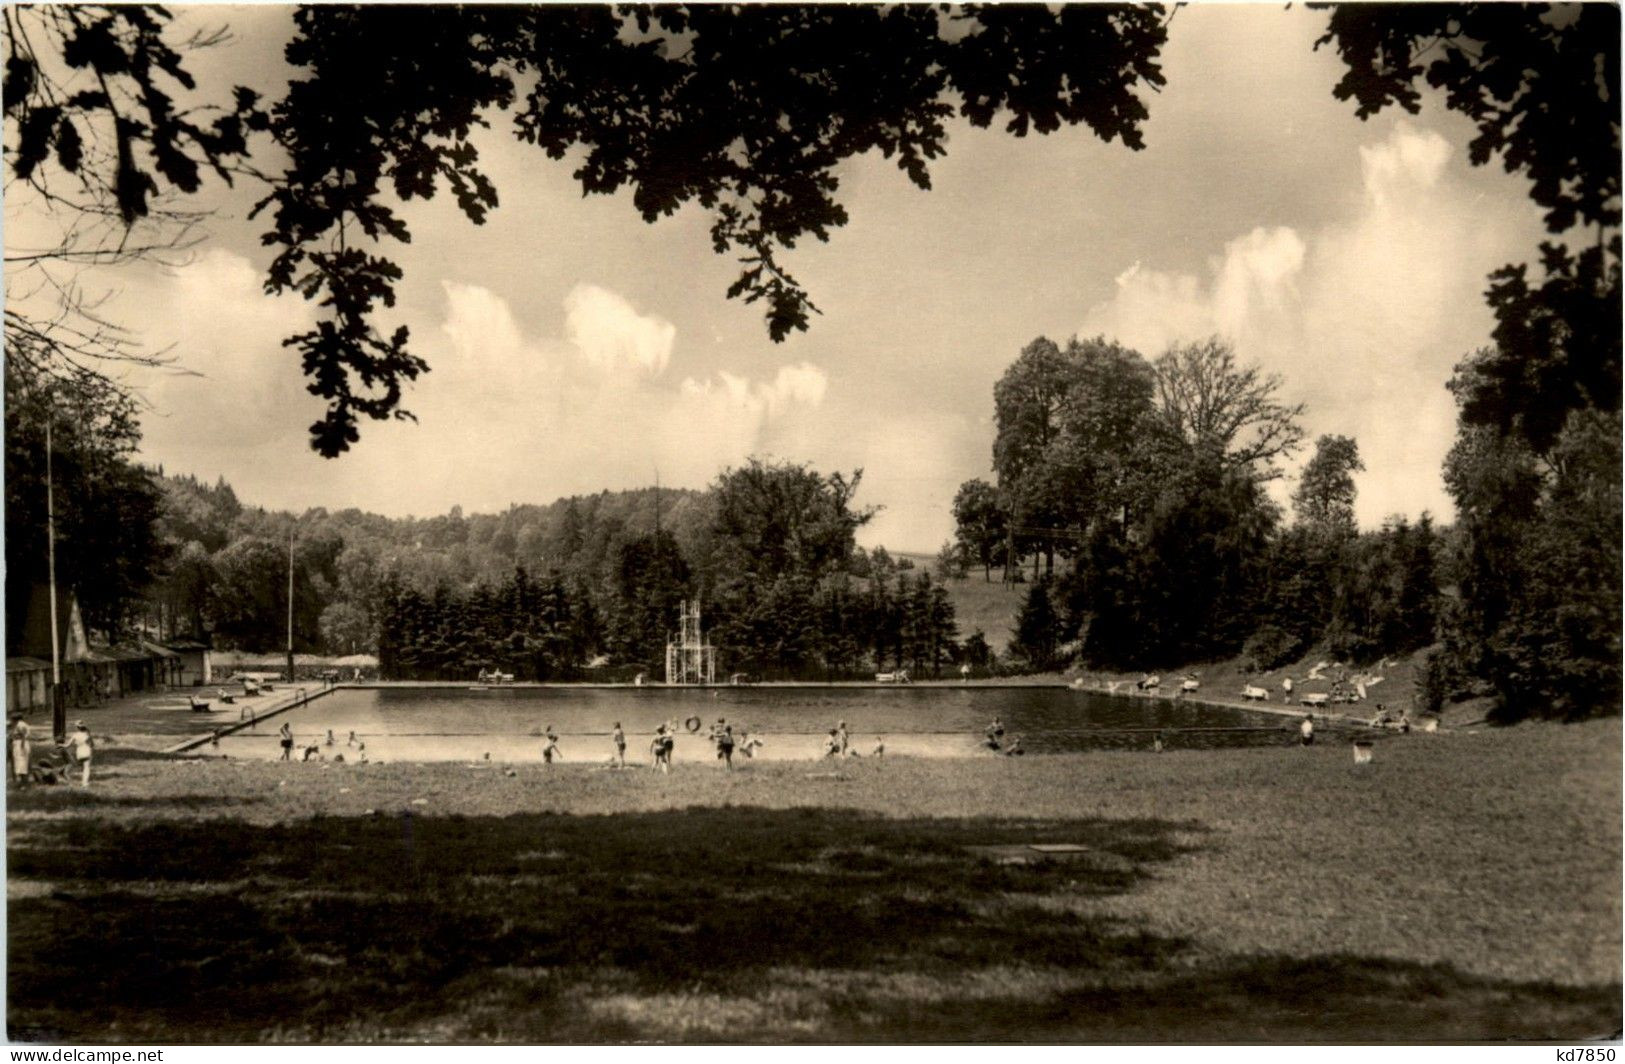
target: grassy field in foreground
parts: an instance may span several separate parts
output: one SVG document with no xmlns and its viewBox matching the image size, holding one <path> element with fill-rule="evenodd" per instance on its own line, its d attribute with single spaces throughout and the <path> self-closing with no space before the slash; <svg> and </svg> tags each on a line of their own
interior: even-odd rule
<svg viewBox="0 0 1625 1064">
<path fill-rule="evenodd" d="M 1621 730 L 1618 722 L 1391 737 L 1358 769 L 1343 746 L 934 761 L 754 764 L 735 774 L 684 765 L 671 776 L 566 766 L 356 765 L 178 761 L 114 750 L 96 787 L 12 793 L 8 816 L 9 1036 L 27 1041 L 252 1041 L 256 1040 L 1398 1042 L 1594 1038 L 1621 1028 Z M 1006 861 L 1034 841 L 1083 844 L 1077 856 Z"/>
</svg>

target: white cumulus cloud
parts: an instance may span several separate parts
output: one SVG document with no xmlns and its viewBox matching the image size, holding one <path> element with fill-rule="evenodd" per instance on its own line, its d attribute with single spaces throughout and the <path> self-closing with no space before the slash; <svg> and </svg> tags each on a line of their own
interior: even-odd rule
<svg viewBox="0 0 1625 1064">
<path fill-rule="evenodd" d="M 594 285 L 582 283 L 575 286 L 565 298 L 565 339 L 576 347 L 589 363 L 611 373 L 630 368 L 650 376 L 660 376 L 670 360 L 677 328 L 670 322 L 658 317 L 641 315 L 619 294 Z"/>
<path fill-rule="evenodd" d="M 501 505 L 514 498 L 544 500 L 565 494 L 648 484 L 657 470 L 668 485 L 704 486 L 719 470 L 769 446 L 777 433 L 820 405 L 829 383 L 823 369 L 806 362 L 781 367 L 765 381 L 725 370 L 672 383 L 662 372 L 676 361 L 676 327 L 656 314 L 640 313 L 620 294 L 588 284 L 576 284 L 564 298 L 562 337 L 528 336 L 506 300 L 480 285 L 443 283 L 446 304 L 440 330 L 450 351 L 434 360 L 434 378 L 415 391 L 412 404 L 420 423 L 396 434 L 390 446 L 410 448 L 436 495 L 473 507 Z"/>
<path fill-rule="evenodd" d="M 1481 297 L 1485 274 L 1525 249 L 1515 242 L 1515 224 L 1480 216 L 1452 179 L 1452 149 L 1440 135 L 1399 123 L 1387 140 L 1360 149 L 1363 196 L 1342 221 L 1303 233 L 1289 227 L 1255 228 L 1230 240 L 1204 276 L 1155 270 L 1137 262 L 1119 275 L 1113 297 L 1087 312 L 1080 334 L 1106 333 L 1155 358 L 1169 345 L 1217 334 L 1231 340 L 1242 359 L 1284 376 L 1286 397 L 1309 405 L 1304 424 L 1312 439 L 1325 432 L 1355 436 L 1368 470 L 1358 481 L 1360 521 L 1371 526 L 1390 513 L 1451 515 L 1438 470 L 1454 434 L 1454 408 L 1444 386 L 1456 361 L 1486 340 L 1491 319 Z"/>
</svg>

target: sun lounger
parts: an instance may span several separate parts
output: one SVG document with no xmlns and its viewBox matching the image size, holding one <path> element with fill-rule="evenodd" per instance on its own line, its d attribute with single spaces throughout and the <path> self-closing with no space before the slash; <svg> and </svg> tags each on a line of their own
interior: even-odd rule
<svg viewBox="0 0 1625 1064">
<path fill-rule="evenodd" d="M 189 700 L 192 712 L 209 712 L 210 708 L 210 701 L 192 697 Z"/>
<path fill-rule="evenodd" d="M 1323 707 L 1327 705 L 1329 701 L 1329 695 L 1322 693 L 1316 694 L 1306 694 L 1300 700 L 1300 704 L 1304 706 L 1317 707 Z"/>
</svg>

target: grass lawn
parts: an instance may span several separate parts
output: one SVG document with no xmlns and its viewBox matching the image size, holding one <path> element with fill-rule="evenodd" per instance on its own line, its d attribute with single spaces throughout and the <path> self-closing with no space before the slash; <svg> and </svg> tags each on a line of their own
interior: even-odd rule
<svg viewBox="0 0 1625 1064">
<path fill-rule="evenodd" d="M 682 764 L 673 775 L 567 766 L 337 765 L 181 761 L 114 748 L 94 788 L 13 791 L 8 811 L 9 1035 L 17 1040 L 175 1042 L 287 1040 L 1393 1042 L 1591 1038 L 1621 1029 L 1621 727 L 1617 721 L 1387 738 L 1362 768 L 1340 746 L 929 761 L 752 764 L 733 774 Z M 1043 857 L 1027 845 L 1081 843 L 1083 853 Z"/>
</svg>

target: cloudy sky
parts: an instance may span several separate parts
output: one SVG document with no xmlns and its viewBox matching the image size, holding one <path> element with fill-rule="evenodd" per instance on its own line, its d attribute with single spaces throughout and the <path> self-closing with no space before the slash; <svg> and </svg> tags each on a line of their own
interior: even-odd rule
<svg viewBox="0 0 1625 1064">
<path fill-rule="evenodd" d="M 1025 140 L 958 126 L 925 194 L 881 158 L 855 160 L 840 175 L 851 224 L 786 259 L 823 311 L 809 332 L 772 344 L 756 308 L 723 299 L 735 265 L 710 253 L 705 214 L 692 208 L 651 226 L 639 221 L 626 196 L 583 198 L 564 164 L 512 140 L 499 119 L 479 147 L 503 203 L 483 228 L 468 224 L 445 195 L 407 210 L 413 245 L 388 250 L 407 271 L 396 316 L 432 367 L 407 396 L 418 423 L 365 423 L 359 447 L 332 462 L 309 451 L 307 428 L 321 411 L 280 340 L 314 317 L 299 299 L 265 297 L 251 189 L 211 191 L 210 239 L 183 269 L 131 268 L 91 280 L 112 293 L 104 309 L 192 372 L 131 375 L 147 400 L 144 456 L 169 471 L 227 478 L 247 502 L 279 508 L 356 506 L 391 515 L 483 510 L 653 482 L 698 487 L 752 453 L 811 462 L 823 470 L 864 468 L 861 501 L 885 507 L 862 541 L 932 551 L 951 533 L 950 499 L 963 479 L 989 475 L 993 382 L 1034 336 L 1110 335 L 1153 357 L 1171 342 L 1223 334 L 1246 360 L 1283 375 L 1287 399 L 1307 403 L 1306 430 L 1355 436 L 1368 469 L 1358 480 L 1360 521 L 1370 527 L 1391 513 L 1453 515 L 1438 472 L 1453 433 L 1453 407 L 1443 384 L 1459 357 L 1488 340 L 1485 275 L 1502 263 L 1529 259 L 1542 231 L 1520 180 L 1467 164 L 1468 125 L 1437 106 L 1362 123 L 1330 94 L 1340 69 L 1331 54 L 1311 50 L 1326 15 L 1272 5 L 1182 8 L 1170 28 L 1165 91 L 1150 98 L 1145 152 L 1103 144 L 1082 128 Z M 198 66 L 204 83 L 276 83 L 287 8 L 188 9 L 185 21 L 231 24 L 236 40 Z M 26 205 L 7 200 L 7 234 L 27 233 Z"/>
</svg>

